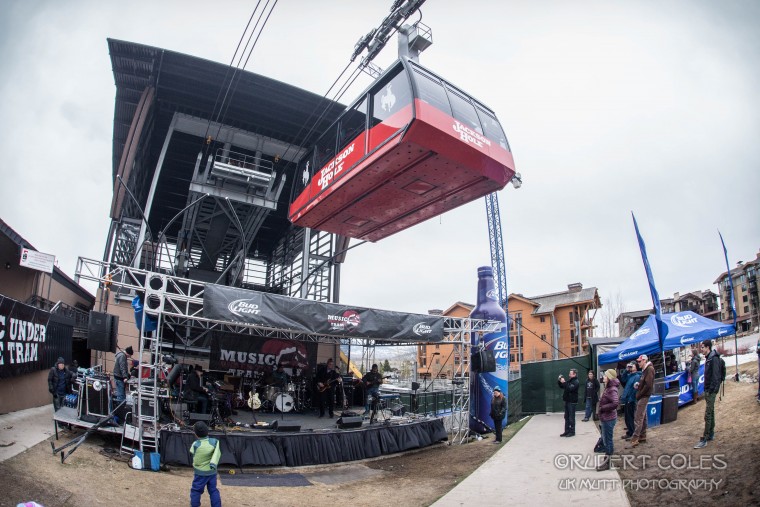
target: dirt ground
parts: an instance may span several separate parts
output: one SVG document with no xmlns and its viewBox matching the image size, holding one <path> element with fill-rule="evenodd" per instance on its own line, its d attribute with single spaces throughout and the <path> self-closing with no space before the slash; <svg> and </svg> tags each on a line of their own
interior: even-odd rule
<svg viewBox="0 0 760 507">
<path fill-rule="evenodd" d="M 676 500 L 695 506 L 712 504 L 730 506 L 760 505 L 757 481 L 760 476 L 760 405 L 755 400 L 757 389 L 757 363 L 741 366 L 745 381 L 726 381 L 724 398 L 716 402 L 716 440 L 700 451 L 693 449 L 703 430 L 704 402 L 680 408 L 676 422 L 648 430 L 648 443 L 630 450 L 620 438 L 625 428 L 621 418 L 615 429 L 615 450 L 621 457 L 617 467 L 622 480 L 630 480 L 625 487 L 632 505 L 659 505 Z M 312 485 L 301 487 L 252 487 L 230 486 L 221 475 L 220 487 L 224 505 L 241 506 L 266 505 L 270 507 L 301 505 L 316 507 L 355 503 L 359 498 L 364 505 L 384 505 L 397 501 L 406 506 L 427 506 L 442 496 L 489 458 L 499 447 L 491 445 L 491 438 L 462 445 L 438 444 L 419 451 L 373 460 L 326 467 L 284 468 L 244 472 L 273 474 L 296 473 L 303 475 Z M 51 452 L 48 440 L 0 464 L 0 507 L 13 506 L 22 501 L 34 500 L 47 507 L 142 505 L 183 506 L 188 504 L 189 486 L 193 475 L 191 469 L 177 467 L 158 473 L 133 470 L 113 452 L 119 442 L 98 436 L 90 439 L 62 464 Z M 516 424 L 505 429 L 505 439 L 511 438 L 522 424 Z M 58 445 L 74 435 L 65 432 Z M 210 505 L 206 494 L 201 505 Z M 510 503 L 519 504 L 519 499 L 508 499 Z M 565 499 L 558 497 L 556 503 L 565 503 Z"/>
<path fill-rule="evenodd" d="M 500 447 L 491 445 L 491 438 L 462 445 L 438 444 L 418 451 L 378 459 L 327 467 L 278 468 L 266 470 L 246 470 L 245 473 L 302 474 L 312 485 L 300 487 L 246 487 L 225 485 L 225 477 L 222 472 L 219 486 L 224 505 L 244 507 L 264 504 L 270 507 L 302 505 L 312 507 L 344 505 L 360 499 L 364 505 L 386 505 L 395 498 L 407 506 L 429 506 L 487 460 Z M 168 472 L 133 471 L 118 455 L 118 442 L 98 436 L 90 439 L 63 463 L 52 454 L 49 439 L 0 465 L 0 507 L 14 507 L 18 502 L 33 500 L 47 507 L 143 505 L 186 506 L 189 502 L 189 489 L 193 474 L 192 469 L 172 466 Z M 518 422 L 505 429 L 504 439 L 511 438 L 523 424 Z M 67 441 L 74 433 L 64 432 L 57 445 Z M 204 495 L 202 505 L 209 505 L 208 495 Z"/>
<path fill-rule="evenodd" d="M 632 505 L 665 505 L 674 501 L 684 501 L 683 505 L 697 506 L 701 505 L 736 506 L 760 505 L 760 493 L 757 482 L 760 477 L 760 404 L 756 401 L 758 368 L 757 362 L 740 365 L 740 371 L 745 376 L 740 383 L 730 380 L 725 381 L 725 395 L 715 403 L 715 439 L 702 449 L 692 449 L 704 432 L 704 401 L 698 401 L 696 405 L 689 405 L 679 408 L 677 421 L 647 431 L 647 442 L 634 449 L 626 449 L 620 437 L 624 434 L 625 423 L 620 418 L 615 428 L 615 452 L 622 455 L 617 467 Z M 734 367 L 729 364 L 727 376 L 733 377 Z M 625 463 L 626 455 L 630 461 Z"/>
</svg>

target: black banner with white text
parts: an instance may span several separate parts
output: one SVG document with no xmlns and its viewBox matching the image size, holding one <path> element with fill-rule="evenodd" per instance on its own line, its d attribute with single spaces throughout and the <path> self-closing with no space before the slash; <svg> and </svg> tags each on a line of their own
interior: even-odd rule
<svg viewBox="0 0 760 507">
<path fill-rule="evenodd" d="M 0 295 L 0 378 L 9 378 L 47 369 L 53 366 L 58 357 L 64 357 L 67 361 L 71 359 L 73 324 L 67 319 L 56 316 L 37 308 L 22 303 L 11 298 Z"/>
<path fill-rule="evenodd" d="M 443 340 L 443 317 L 396 312 L 306 300 L 236 288 L 209 284 L 204 288 L 204 301 L 203 316 L 210 319 L 258 325 L 267 328 L 354 338 L 367 338 L 381 341 L 436 342 Z"/>
</svg>

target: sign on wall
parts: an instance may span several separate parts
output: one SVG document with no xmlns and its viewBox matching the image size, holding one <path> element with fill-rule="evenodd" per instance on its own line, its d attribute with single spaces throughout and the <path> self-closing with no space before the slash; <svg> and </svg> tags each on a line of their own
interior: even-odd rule
<svg viewBox="0 0 760 507">
<path fill-rule="evenodd" d="M 46 369 L 52 367 L 58 357 L 64 357 L 65 361 L 70 361 L 73 325 L 66 320 L 34 307 L 22 303 L 13 299 L 0 295 L 0 378 L 14 377 Z"/>
<path fill-rule="evenodd" d="M 24 248 L 22 248 L 19 264 L 21 266 L 40 271 L 49 273 L 53 272 L 55 260 L 55 255 L 47 254 Z"/>
</svg>

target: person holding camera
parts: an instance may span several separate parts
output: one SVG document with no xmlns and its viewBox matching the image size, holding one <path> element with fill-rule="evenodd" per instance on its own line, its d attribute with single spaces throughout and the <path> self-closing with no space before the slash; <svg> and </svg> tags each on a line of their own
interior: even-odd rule
<svg viewBox="0 0 760 507">
<path fill-rule="evenodd" d="M 559 436 L 564 437 L 570 437 L 575 436 L 575 418 L 576 406 L 578 399 L 579 382 L 577 378 L 577 369 L 570 369 L 569 374 L 569 380 L 567 380 L 560 374 L 558 378 L 558 386 L 564 390 L 562 398 L 564 403 L 564 409 L 565 431 Z"/>
</svg>

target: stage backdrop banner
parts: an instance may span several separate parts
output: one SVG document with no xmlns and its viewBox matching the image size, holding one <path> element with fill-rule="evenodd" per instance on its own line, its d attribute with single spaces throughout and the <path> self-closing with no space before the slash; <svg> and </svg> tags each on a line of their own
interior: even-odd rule
<svg viewBox="0 0 760 507">
<path fill-rule="evenodd" d="M 437 342 L 443 340 L 443 321 L 442 317 L 362 308 L 300 299 L 230 287 L 208 284 L 204 290 L 204 300 L 203 317 L 211 319 L 257 325 L 274 329 L 330 335 L 344 337 L 367 338 L 383 341 L 402 341 Z"/>
<path fill-rule="evenodd" d="M 305 343 L 292 340 L 270 339 L 231 334 L 219 334 L 211 340 L 209 369 L 229 371 L 237 375 L 244 375 L 252 371 L 272 372 L 277 364 L 283 364 L 286 373 L 292 376 L 296 375 L 303 376 L 315 367 L 317 348 L 317 343 Z"/>
<path fill-rule="evenodd" d="M 7 297 L 0 295 L 0 378 L 9 378 L 47 369 L 54 366 L 57 357 L 64 357 L 67 361 L 71 359 L 71 342 L 74 325 L 67 319 L 57 316 Z"/>
</svg>

